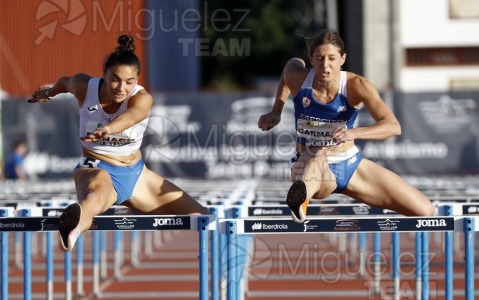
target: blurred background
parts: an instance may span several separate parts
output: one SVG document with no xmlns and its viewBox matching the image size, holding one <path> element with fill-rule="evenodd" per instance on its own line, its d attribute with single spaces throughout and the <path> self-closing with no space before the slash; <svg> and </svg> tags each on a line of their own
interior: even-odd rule
<svg viewBox="0 0 479 300">
<path fill-rule="evenodd" d="M 26 101 L 37 87 L 55 82 L 59 77 L 81 72 L 101 77 L 103 61 L 116 46 L 119 34 L 132 34 L 143 67 L 139 82 L 153 95 L 155 103 L 142 149 L 146 163 L 165 177 L 208 178 L 289 178 L 288 160 L 293 153 L 295 137 L 292 101 L 285 106 L 281 124 L 266 134 L 257 129 L 258 117 L 271 109 L 278 79 L 287 60 L 292 57 L 301 57 L 307 62 L 305 38 L 324 28 L 337 30 L 346 43 L 347 59 L 344 69 L 365 76 L 374 84 L 402 123 L 403 135 L 383 141 L 357 141 L 364 155 L 401 174 L 410 175 L 455 175 L 477 174 L 479 167 L 479 34 L 479 2 L 474 0 L 279 0 L 261 1 L 137 0 L 121 1 L 79 0 L 1 0 L 0 21 L 0 71 L 1 145 L 3 160 L 9 157 L 16 142 L 23 141 L 29 150 L 25 159 L 25 171 L 30 179 L 69 178 L 81 155 L 78 134 L 78 106 L 72 95 L 61 95 L 46 104 L 27 104 Z M 357 126 L 371 124 L 367 112 L 362 111 Z"/>
</svg>

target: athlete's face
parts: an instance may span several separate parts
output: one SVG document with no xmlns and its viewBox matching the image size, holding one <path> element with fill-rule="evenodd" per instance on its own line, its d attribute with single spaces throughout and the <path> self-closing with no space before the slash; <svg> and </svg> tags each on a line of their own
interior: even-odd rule
<svg viewBox="0 0 479 300">
<path fill-rule="evenodd" d="M 132 90 L 138 82 L 138 71 L 135 66 L 121 65 L 114 65 L 108 69 L 104 76 L 105 85 L 107 94 L 110 100 L 117 103 L 122 102 L 130 94 Z"/>
<path fill-rule="evenodd" d="M 341 70 L 341 67 L 344 63 L 346 58 L 346 54 L 342 55 L 341 54 L 338 47 L 331 44 L 325 44 L 317 47 L 310 58 L 310 61 L 316 72 L 317 79 L 321 81 L 326 82 L 334 80 L 339 74 Z"/>
</svg>

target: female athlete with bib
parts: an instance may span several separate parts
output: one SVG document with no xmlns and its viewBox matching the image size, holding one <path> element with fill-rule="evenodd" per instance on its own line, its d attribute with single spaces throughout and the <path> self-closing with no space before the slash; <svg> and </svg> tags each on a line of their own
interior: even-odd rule
<svg viewBox="0 0 479 300">
<path fill-rule="evenodd" d="M 392 112 L 381 98 L 378 92 L 368 80 L 356 74 L 340 70 L 346 59 L 344 43 L 336 32 L 325 30 L 310 41 L 308 51 L 311 68 L 306 68 L 304 60 L 297 58 L 290 59 L 284 68 L 278 87 L 276 98 L 271 112 L 260 117 L 258 125 L 265 132 L 280 123 L 283 106 L 289 95 L 293 95 L 297 136 L 296 155 L 292 158 L 291 176 L 293 183 L 287 195 L 287 203 L 292 212 L 293 221 L 304 222 L 307 212 L 307 207 L 310 199 L 323 199 L 334 193 L 342 193 L 368 205 L 389 209 L 408 216 L 429 216 L 435 213 L 435 208 L 426 196 L 395 173 L 363 157 L 353 141 L 359 139 L 380 140 L 401 134 L 400 124 Z M 358 113 L 363 106 L 375 121 L 375 124 L 365 127 L 353 127 Z"/>
<path fill-rule="evenodd" d="M 60 246 L 63 251 L 71 251 L 80 233 L 87 231 L 90 227 L 94 217 L 105 211 L 113 205 L 124 205 L 144 213 L 160 215 L 195 214 L 206 214 L 207 210 L 189 195 L 174 184 L 148 169 L 142 160 L 140 148 L 154 99 L 138 82 L 141 67 L 139 59 L 134 53 L 135 48 L 133 37 L 129 35 L 123 35 L 118 38 L 119 45 L 105 62 L 102 78 L 79 73 L 71 77 L 62 77 L 50 88 L 42 86 L 34 92 L 29 102 L 44 102 L 61 93 L 72 93 L 78 101 L 80 118 L 79 131 L 82 147 L 83 157 L 74 170 L 74 178 L 78 201 L 66 208 L 59 220 Z"/>
</svg>

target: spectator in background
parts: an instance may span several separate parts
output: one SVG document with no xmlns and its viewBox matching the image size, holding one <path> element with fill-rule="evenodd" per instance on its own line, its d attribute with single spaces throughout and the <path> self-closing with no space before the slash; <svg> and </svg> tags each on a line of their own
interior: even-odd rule
<svg viewBox="0 0 479 300">
<path fill-rule="evenodd" d="M 5 162 L 5 179 L 19 180 L 23 180 L 27 179 L 26 174 L 24 168 L 24 158 L 28 151 L 27 145 L 21 141 L 17 141 L 13 147 L 13 151 L 10 155 Z"/>
</svg>

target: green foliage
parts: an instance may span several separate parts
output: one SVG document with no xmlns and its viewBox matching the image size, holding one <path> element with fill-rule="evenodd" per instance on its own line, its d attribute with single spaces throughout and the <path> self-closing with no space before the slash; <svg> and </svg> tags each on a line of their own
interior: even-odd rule
<svg viewBox="0 0 479 300">
<path fill-rule="evenodd" d="M 201 57 L 202 86 L 207 89 L 218 90 L 247 89 L 252 87 L 256 78 L 261 77 L 279 77 L 286 61 L 293 56 L 300 38 L 296 33 L 295 29 L 296 25 L 291 12 L 296 1 L 284 0 L 256 1 L 252 0 L 230 1 L 211 0 L 203 2 L 203 8 L 207 8 L 208 27 L 202 29 L 202 35 L 209 43 L 209 54 Z"/>
</svg>

